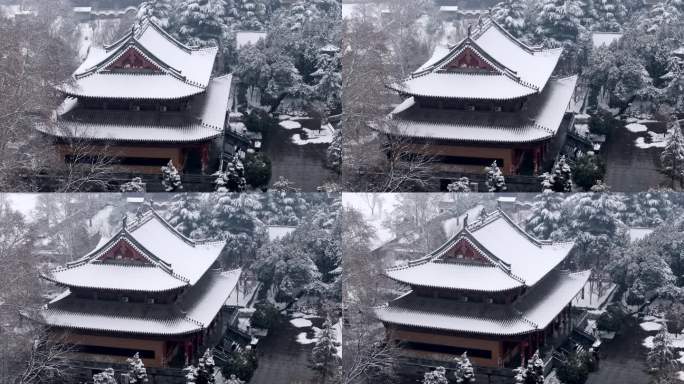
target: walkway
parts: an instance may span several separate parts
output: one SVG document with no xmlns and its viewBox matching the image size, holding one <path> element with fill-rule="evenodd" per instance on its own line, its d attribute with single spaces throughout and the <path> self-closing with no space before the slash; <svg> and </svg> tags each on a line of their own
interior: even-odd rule
<svg viewBox="0 0 684 384">
<path fill-rule="evenodd" d="M 616 335 L 615 339 L 604 344 L 601 350 L 601 358 L 599 370 L 591 374 L 585 384 L 642 384 L 651 382 L 651 376 L 646 373 L 645 357 L 646 349 L 640 344 L 647 335 L 638 325 L 635 320 L 629 320 L 628 323 L 620 333 Z"/>
<path fill-rule="evenodd" d="M 249 383 L 250 384 L 316 384 L 315 374 L 310 368 L 310 357 L 313 344 L 304 345 L 296 342 L 297 335 L 302 332 L 306 332 L 309 338 L 313 337 L 313 332 L 311 328 L 295 328 L 287 320 L 269 332 L 268 336 L 262 339 L 257 346 L 258 351 L 258 367 Z M 320 327 L 322 319 L 311 319 L 315 326 Z"/>
<path fill-rule="evenodd" d="M 645 149 L 637 148 L 634 141 L 639 137 L 648 137 L 649 135 L 645 132 L 634 133 L 625 128 L 621 128 L 612 134 L 601 149 L 605 155 L 607 169 L 606 176 L 606 181 L 612 192 L 642 192 L 657 187 L 667 179 L 658 171 L 659 159 L 662 149 L 657 147 Z M 662 123 L 656 123 L 647 125 L 651 131 L 658 133 L 666 132 Z"/>
</svg>

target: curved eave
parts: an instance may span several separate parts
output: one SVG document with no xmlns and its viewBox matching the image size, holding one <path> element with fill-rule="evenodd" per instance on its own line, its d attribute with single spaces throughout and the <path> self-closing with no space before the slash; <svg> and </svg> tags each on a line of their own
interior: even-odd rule
<svg viewBox="0 0 684 384">
<path fill-rule="evenodd" d="M 92 285 L 87 285 L 77 284 L 71 283 L 67 281 L 57 279 L 48 275 L 40 273 L 40 277 L 47 281 L 48 281 L 62 287 L 68 288 L 87 289 L 91 289 L 104 291 L 129 292 L 143 292 L 158 293 L 169 292 L 181 289 L 189 286 L 189 283 L 182 283 L 175 287 L 170 287 L 162 289 L 132 289 L 128 287 L 104 287 Z"/>
<path fill-rule="evenodd" d="M 200 137 L 187 139 L 175 139 L 166 137 L 148 138 L 137 138 L 103 137 L 75 137 L 81 140 L 97 143 L 144 143 L 167 144 L 193 144 L 211 141 L 223 135 L 223 131 L 217 131 Z M 71 137 L 67 135 L 58 133 L 48 129 L 42 129 L 41 125 L 37 125 L 36 130 L 57 140 L 67 140 Z M 213 127 L 205 126 L 208 129 L 214 129 Z"/>
<path fill-rule="evenodd" d="M 481 138 L 479 139 L 471 139 L 447 137 L 433 136 L 409 134 L 398 132 L 391 132 L 380 129 L 374 126 L 370 126 L 371 129 L 385 134 L 398 136 L 402 137 L 420 139 L 428 141 L 455 142 L 453 143 L 477 143 L 500 144 L 524 144 L 539 143 L 550 139 L 555 135 L 548 133 L 544 136 L 538 137 L 540 138 L 516 140 L 501 140 Z"/>
<path fill-rule="evenodd" d="M 436 284 L 422 283 L 411 282 L 397 278 L 392 276 L 387 272 L 385 272 L 384 275 L 391 280 L 403 284 L 413 287 L 433 288 L 446 290 L 458 292 L 467 292 L 490 293 L 500 293 L 512 291 L 521 288 L 525 287 L 524 283 L 514 287 L 503 289 L 476 289 L 460 288 L 440 285 Z"/>
<path fill-rule="evenodd" d="M 112 334 L 112 333 L 119 334 L 127 334 L 149 336 L 181 336 L 191 334 L 202 331 L 204 328 L 198 325 L 197 325 L 195 329 L 189 329 L 177 332 L 161 332 L 143 331 L 132 329 L 127 330 L 111 329 L 103 329 L 103 328 L 74 325 L 52 324 L 43 320 L 38 319 L 37 321 L 52 328 L 58 328 L 83 331 Z M 119 319 L 126 319 L 124 318 L 112 318 L 112 322 L 115 322 Z M 189 319 L 185 321 L 191 322 Z"/>
<path fill-rule="evenodd" d="M 461 100 L 496 101 L 506 101 L 522 99 L 539 93 L 539 92 L 531 88 L 528 92 L 524 92 L 518 95 L 506 97 L 493 96 L 489 97 L 454 96 L 439 96 L 431 94 L 414 92 L 401 87 L 390 85 L 385 85 L 389 89 L 398 92 L 401 96 L 412 97 L 419 97 L 443 100 Z"/>
<path fill-rule="evenodd" d="M 530 324 L 531 329 L 523 331 L 501 332 L 479 332 L 467 329 L 459 329 L 435 326 L 421 325 L 417 325 L 405 322 L 394 320 L 395 321 L 383 319 L 378 315 L 378 311 L 384 308 L 383 306 L 372 308 L 376 318 L 384 324 L 390 324 L 402 326 L 417 329 L 423 329 L 444 331 L 458 333 L 462 333 L 476 335 L 510 336 L 526 335 L 538 331 L 538 328 L 534 327 Z M 455 320 L 454 323 L 459 322 Z"/>
<path fill-rule="evenodd" d="M 184 94 L 165 97 L 151 96 L 138 96 L 132 95 L 120 96 L 94 95 L 82 92 L 72 92 L 67 90 L 60 86 L 57 86 L 56 89 L 60 92 L 66 97 L 81 97 L 95 99 L 102 99 L 125 100 L 180 100 L 195 96 L 200 94 L 206 91 L 206 89 L 198 88 L 197 91 L 189 92 Z"/>
</svg>

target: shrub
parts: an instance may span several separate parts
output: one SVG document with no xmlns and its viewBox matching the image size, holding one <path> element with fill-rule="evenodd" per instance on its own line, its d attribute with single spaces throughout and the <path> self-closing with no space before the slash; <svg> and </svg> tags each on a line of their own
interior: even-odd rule
<svg viewBox="0 0 684 384">
<path fill-rule="evenodd" d="M 255 305 L 255 312 L 252 317 L 250 322 L 253 327 L 269 329 L 280 320 L 280 313 L 276 307 L 272 304 L 267 302 L 262 302 Z"/>
<path fill-rule="evenodd" d="M 262 188 L 268 186 L 272 175 L 272 166 L 270 158 L 265 153 L 248 153 L 244 160 L 245 177 L 248 184 L 255 188 Z"/>
</svg>

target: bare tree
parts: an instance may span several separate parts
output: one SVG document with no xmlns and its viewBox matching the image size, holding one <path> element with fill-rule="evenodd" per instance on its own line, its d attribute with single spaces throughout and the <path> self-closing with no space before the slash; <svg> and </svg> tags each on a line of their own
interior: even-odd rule
<svg viewBox="0 0 684 384">
<path fill-rule="evenodd" d="M 42 155 L 43 148 L 34 145 L 33 140 L 37 135 L 33 128 L 36 120 L 46 119 L 59 102 L 59 94 L 55 86 L 65 81 L 75 66 L 75 54 L 66 42 L 72 35 L 72 31 L 66 28 L 75 25 L 68 22 L 66 14 L 60 19 L 62 23 L 55 22 L 65 2 L 61 0 L 46 2 L 36 2 L 30 6 L 36 13 L 26 17 L 0 21 L 0 33 L 3 37 L 0 41 L 0 93 L 3 97 L 0 106 L 0 182 L 5 190 L 32 190 L 31 186 L 20 181 L 15 175 L 23 169 L 32 170 L 46 161 Z"/>
</svg>

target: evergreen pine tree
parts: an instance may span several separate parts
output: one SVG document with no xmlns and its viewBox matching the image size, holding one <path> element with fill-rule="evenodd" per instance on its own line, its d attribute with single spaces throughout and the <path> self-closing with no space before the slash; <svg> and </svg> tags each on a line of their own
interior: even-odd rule
<svg viewBox="0 0 684 384">
<path fill-rule="evenodd" d="M 180 175 L 177 170 L 173 164 L 172 160 L 169 160 L 169 163 L 165 166 L 161 167 L 162 173 L 162 186 L 165 192 L 171 192 L 178 191 L 183 189 Z"/>
<path fill-rule="evenodd" d="M 661 172 L 665 174 L 671 178 L 671 185 L 674 190 L 675 187 L 675 181 L 679 181 L 680 186 L 682 186 L 682 179 L 684 176 L 684 139 L 679 122 L 675 119 L 673 125 L 665 146 L 660 156 L 661 164 Z"/>
<path fill-rule="evenodd" d="M 623 29 L 621 26 L 627 14 L 627 10 L 623 3 L 623 0 L 594 0 L 594 9 L 596 13 L 597 20 L 597 24 L 596 28 L 601 31 L 608 32 L 619 32 Z"/>
<path fill-rule="evenodd" d="M 553 45 L 558 45 L 562 42 L 571 41 L 576 41 L 578 37 L 583 30 L 582 23 L 584 3 L 580 0 L 543 0 L 542 5 L 537 20 L 537 34 L 543 38 L 548 38 Z"/>
<path fill-rule="evenodd" d="M 524 362 L 521 362 L 521 365 L 513 370 L 514 374 L 514 376 L 515 384 L 526 384 L 527 380 L 527 367 L 524 366 Z"/>
<path fill-rule="evenodd" d="M 527 232 L 540 239 L 551 239 L 553 235 L 561 226 L 562 214 L 562 206 L 565 195 L 554 193 L 548 190 L 543 193 L 536 196 L 533 203 L 532 212 L 527 221 L 525 227 Z"/>
<path fill-rule="evenodd" d="M 422 384 L 448 384 L 448 380 L 446 377 L 446 371 L 444 367 L 438 367 L 434 370 L 426 373 L 425 372 Z"/>
<path fill-rule="evenodd" d="M 215 183 L 217 192 L 241 192 L 245 190 L 246 186 L 246 180 L 244 176 L 244 167 L 242 163 L 239 159 L 235 158 L 234 159 L 224 164 L 224 168 L 213 175 L 216 176 Z"/>
<path fill-rule="evenodd" d="M 322 102 L 325 106 L 325 113 L 329 114 L 341 111 L 342 82 L 340 54 L 338 48 L 329 46 L 330 52 L 319 53 L 316 62 L 316 70 L 310 75 L 315 79 L 315 83 L 313 87 L 314 97 Z"/>
<path fill-rule="evenodd" d="M 214 46 L 220 46 L 226 35 L 226 26 L 223 19 L 226 4 L 224 0 L 181 0 L 177 8 L 176 17 L 174 21 L 174 28 L 178 36 L 184 43 L 201 47 Z"/>
<path fill-rule="evenodd" d="M 461 357 L 456 359 L 457 361 L 457 369 L 455 373 L 456 382 L 460 384 L 470 384 L 475 383 L 475 373 L 472 365 L 470 361 L 467 356 L 467 352 L 464 352 Z"/>
<path fill-rule="evenodd" d="M 198 370 L 194 365 L 190 365 L 183 368 L 183 370 L 187 384 L 200 384 L 197 382 Z"/>
<path fill-rule="evenodd" d="M 326 164 L 329 168 L 340 174 L 342 165 L 343 145 L 342 140 L 343 140 L 342 129 L 337 129 L 334 133 L 332 141 L 330 145 L 326 151 Z"/>
<path fill-rule="evenodd" d="M 129 366 L 128 371 L 129 379 L 129 383 L 134 384 L 140 383 L 144 383 L 148 382 L 147 372 L 142 360 L 139 356 L 139 354 L 137 351 L 132 358 L 126 358 Z"/>
<path fill-rule="evenodd" d="M 318 340 L 312 350 L 312 355 L 313 369 L 319 372 L 321 379 L 321 383 L 325 383 L 327 379 L 333 376 L 337 373 L 340 362 L 340 359 L 338 355 L 338 348 L 340 347 L 340 343 L 336 340 L 335 332 L 331 319 L 327 318 L 318 336 Z"/>
<path fill-rule="evenodd" d="M 526 373 L 526 384 L 544 384 L 544 363 L 539 354 L 538 349 L 533 356 L 529 360 L 527 364 Z"/>
<path fill-rule="evenodd" d="M 572 171 L 563 154 L 559 160 L 555 163 L 551 173 L 545 173 L 539 177 L 542 179 L 541 183 L 543 192 L 549 191 L 558 192 L 572 192 Z"/>
<path fill-rule="evenodd" d="M 504 0 L 496 5 L 492 10 L 491 14 L 495 21 L 496 21 L 509 32 L 516 37 L 521 37 L 525 31 L 526 25 L 525 21 L 526 3 L 522 0 Z"/>
<path fill-rule="evenodd" d="M 192 238 L 207 238 L 207 227 L 209 223 L 209 216 L 202 211 L 206 208 L 202 200 L 202 195 L 193 193 L 176 193 L 169 202 L 164 205 L 165 211 L 165 217 L 169 223 L 175 227 L 181 233 Z"/>
<path fill-rule="evenodd" d="M 495 160 L 490 167 L 485 167 L 486 175 L 486 185 L 489 192 L 502 192 L 507 190 L 505 179 L 503 173 L 498 166 Z"/>
<path fill-rule="evenodd" d="M 96 384 L 117 384 L 114 371 L 112 368 L 108 368 L 104 370 L 104 371 L 97 374 L 93 375 L 93 383 Z"/>
<path fill-rule="evenodd" d="M 647 362 L 650 368 L 655 371 L 656 382 L 663 383 L 674 382 L 674 368 L 678 365 L 672 343 L 672 338 L 668 331 L 666 326 L 663 326 L 653 338 L 653 347 L 648 353 L 647 358 Z"/>
<path fill-rule="evenodd" d="M 213 357 L 212 351 L 208 348 L 198 362 L 196 377 L 196 384 L 211 384 L 215 383 L 215 363 Z"/>
<path fill-rule="evenodd" d="M 141 3 L 138 11 L 137 18 L 139 23 L 147 19 L 148 19 L 161 27 L 165 29 L 169 26 L 169 18 L 173 10 L 172 0 L 148 0 Z"/>
</svg>

